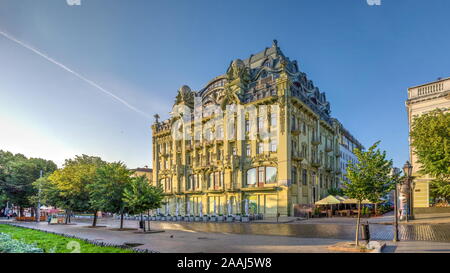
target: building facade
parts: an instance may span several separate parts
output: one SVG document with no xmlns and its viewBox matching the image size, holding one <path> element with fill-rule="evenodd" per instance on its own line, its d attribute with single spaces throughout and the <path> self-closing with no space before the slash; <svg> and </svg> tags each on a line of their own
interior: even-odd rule
<svg viewBox="0 0 450 273">
<path fill-rule="evenodd" d="M 341 123 L 338 122 L 339 126 L 339 143 L 341 156 L 339 161 L 340 173 L 340 178 L 338 187 L 341 187 L 343 181 L 348 181 L 348 178 L 346 176 L 346 170 L 349 163 L 350 162 L 354 164 L 358 163 L 358 159 L 354 152 L 354 149 L 357 148 L 360 150 L 364 150 L 364 146 L 346 129 L 344 127 Z"/>
<path fill-rule="evenodd" d="M 438 108 L 446 110 L 450 110 L 450 78 L 443 79 L 439 79 L 436 81 L 421 85 L 409 88 L 408 91 L 408 100 L 406 101 L 406 105 L 409 127 L 411 130 L 411 124 L 414 117 L 429 112 Z M 413 187 L 413 207 L 429 207 L 430 205 L 429 183 L 432 179 L 432 177 L 419 174 L 420 166 L 417 161 L 417 158 L 410 145 L 410 161 L 413 166 L 413 174 L 414 178 Z"/>
<path fill-rule="evenodd" d="M 154 184 L 153 181 L 153 170 L 147 166 L 145 166 L 141 168 L 138 168 L 131 170 L 133 172 L 131 176 L 134 177 L 145 176 L 148 180 L 150 184 Z"/>
<path fill-rule="evenodd" d="M 164 188 L 167 204 L 163 211 L 172 215 L 176 213 L 183 215 L 241 214 L 247 211 L 251 214 L 263 214 L 268 217 L 279 215 L 293 215 L 295 204 L 312 204 L 326 195 L 329 188 L 338 186 L 340 175 L 340 137 L 339 123 L 331 117 L 330 105 L 325 96 L 299 68 L 298 63 L 284 56 L 275 40 L 272 46 L 244 60 L 237 59 L 230 64 L 226 73 L 213 79 L 200 91 L 193 91 L 187 86 L 182 86 L 178 91 L 170 119 L 161 122 L 156 114 L 156 122 L 152 125 L 153 149 L 153 182 Z M 213 107 L 214 111 L 199 111 L 208 107 Z M 235 105 L 241 110 L 233 111 Z"/>
</svg>

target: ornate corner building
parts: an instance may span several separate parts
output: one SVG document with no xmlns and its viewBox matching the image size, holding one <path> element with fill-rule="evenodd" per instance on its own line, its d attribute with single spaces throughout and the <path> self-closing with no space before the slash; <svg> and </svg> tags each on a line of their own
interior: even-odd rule
<svg viewBox="0 0 450 273">
<path fill-rule="evenodd" d="M 406 105 L 408 118 L 409 130 L 411 130 L 411 124 L 414 117 L 438 108 L 448 111 L 450 111 L 450 78 L 443 79 L 439 79 L 436 81 L 421 85 L 409 88 L 408 91 L 408 100 L 406 101 Z M 429 183 L 433 178 L 427 175 L 419 175 L 420 165 L 417 161 L 417 158 L 410 145 L 410 161 L 413 166 L 413 175 L 414 179 L 413 188 L 413 194 L 412 198 L 414 207 L 430 207 L 430 192 Z"/>
<path fill-rule="evenodd" d="M 229 119 L 235 119 L 236 114 L 224 111 L 223 118 L 212 127 L 205 126 L 215 115 L 203 114 L 199 120 L 194 119 L 194 115 L 187 119 L 189 131 L 200 138 L 178 140 L 173 137 L 177 116 L 161 122 L 156 114 L 156 122 L 152 125 L 153 141 L 153 183 L 162 186 L 165 192 L 168 212 L 173 216 L 177 209 L 179 214 L 200 215 L 200 209 L 203 214 L 236 214 L 244 212 L 244 204 L 248 204 L 249 214 L 263 214 L 267 216 L 286 215 L 291 217 L 294 213 L 294 204 L 311 204 L 327 195 L 327 189 L 339 186 L 339 179 L 342 172 L 340 164 L 340 142 L 342 125 L 330 115 L 330 105 L 325 96 L 304 73 L 299 70 L 298 63 L 285 57 L 275 41 L 272 46 L 244 60 L 237 59 L 231 63 L 226 73 L 213 79 L 201 90 L 193 91 L 187 86 L 182 86 L 178 91 L 174 106 L 183 105 L 195 112 L 195 101 L 199 101 L 202 107 L 213 105 L 225 109 L 227 105 L 256 106 L 256 117 L 246 114 L 242 122 L 230 123 Z M 253 123 L 258 133 L 263 128 L 269 131 L 276 128 L 275 133 L 267 138 L 261 138 L 257 132 L 255 139 L 248 136 L 248 129 Z M 244 132 L 243 138 L 220 138 L 212 139 L 208 135 L 235 135 L 241 128 Z M 278 111 L 271 110 L 272 105 L 278 105 Z M 268 111 L 262 111 L 262 106 L 267 106 Z M 203 128 L 199 132 L 194 128 Z"/>
</svg>

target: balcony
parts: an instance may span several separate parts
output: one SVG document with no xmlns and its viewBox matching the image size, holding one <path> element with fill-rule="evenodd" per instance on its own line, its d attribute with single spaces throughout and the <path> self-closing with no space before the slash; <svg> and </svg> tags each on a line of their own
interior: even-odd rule
<svg viewBox="0 0 450 273">
<path fill-rule="evenodd" d="M 300 128 L 298 127 L 300 126 L 292 126 L 291 129 L 291 133 L 294 135 L 298 136 L 301 132 Z"/>
<path fill-rule="evenodd" d="M 333 146 L 332 144 L 327 142 L 325 146 L 325 152 L 326 152 L 328 153 L 333 151 L 334 149 L 333 150 Z"/>
<path fill-rule="evenodd" d="M 311 139 L 312 146 L 313 145 L 319 145 L 321 144 L 321 140 L 319 136 L 313 135 Z"/>
<path fill-rule="evenodd" d="M 320 167 L 322 165 L 321 160 L 319 158 L 313 157 L 311 160 L 311 166 L 319 168 L 317 167 Z"/>
<path fill-rule="evenodd" d="M 300 161 L 304 160 L 306 156 L 305 155 L 303 152 L 292 150 L 291 156 L 292 154 L 292 160 Z"/>
<path fill-rule="evenodd" d="M 325 166 L 325 170 L 330 172 L 333 171 L 334 167 L 333 169 L 333 165 L 328 162 L 326 162 Z"/>
</svg>

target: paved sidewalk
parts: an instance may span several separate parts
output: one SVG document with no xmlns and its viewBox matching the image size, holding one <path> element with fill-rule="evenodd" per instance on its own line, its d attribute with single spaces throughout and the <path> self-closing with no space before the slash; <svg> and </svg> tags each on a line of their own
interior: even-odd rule
<svg viewBox="0 0 450 273">
<path fill-rule="evenodd" d="M 76 225 L 49 225 L 46 223 L 16 223 L 22 226 L 71 235 L 92 240 L 117 244 L 131 243 L 142 244 L 139 248 L 165 253 L 290 253 L 329 253 L 327 246 L 343 241 L 336 239 L 325 239 L 297 238 L 282 236 L 268 236 L 213 233 L 173 230 L 168 230 L 162 233 L 144 234 L 139 234 L 134 231 L 113 231 L 108 228 L 89 228 L 87 223 L 79 223 Z"/>
<path fill-rule="evenodd" d="M 162 233 L 144 234 L 134 231 L 116 231 L 110 229 L 118 227 L 116 221 L 106 221 L 102 219 L 100 225 L 108 223 L 108 227 L 90 228 L 90 221 L 76 221 L 77 225 L 49 225 L 45 223 L 14 223 L 22 226 L 71 235 L 92 240 L 117 244 L 123 244 L 128 243 L 141 244 L 138 248 L 165 253 L 283 253 L 287 252 L 298 253 L 329 253 L 327 246 L 340 242 L 353 240 L 354 232 L 353 227 L 344 226 L 350 236 L 344 239 L 334 238 L 315 238 L 284 236 L 277 236 L 246 234 L 237 234 L 217 232 L 205 232 L 189 230 L 180 225 L 163 223 L 152 223 L 153 229 L 160 229 L 166 227 L 172 227 Z M 450 242 L 433 242 L 425 240 L 421 241 L 403 241 L 396 243 L 391 242 L 391 238 L 374 238 L 372 239 L 386 242 L 387 246 L 383 252 L 390 253 L 450 253 Z M 126 221 L 126 228 L 136 227 L 137 223 L 133 221 Z M 402 228 L 416 228 L 416 226 L 402 226 Z M 249 224 L 256 227 L 261 224 Z M 300 227 L 305 227 L 305 225 L 296 225 Z M 285 224 L 283 226 L 293 226 Z"/>
</svg>

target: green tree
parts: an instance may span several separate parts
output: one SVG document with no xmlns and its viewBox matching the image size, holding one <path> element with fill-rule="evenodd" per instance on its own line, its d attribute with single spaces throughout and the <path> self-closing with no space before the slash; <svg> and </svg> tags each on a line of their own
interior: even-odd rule
<svg viewBox="0 0 450 273">
<path fill-rule="evenodd" d="M 356 230 L 356 237 L 355 241 L 357 246 L 359 245 L 359 230 L 361 214 L 361 202 L 367 199 L 372 202 L 377 203 L 391 191 L 394 189 L 395 183 L 391 176 L 391 170 L 393 165 L 392 160 L 387 160 L 385 151 L 381 152 L 378 148 L 379 142 L 377 142 L 369 148 L 368 151 L 362 151 L 356 148 L 354 152 L 359 162 L 355 164 L 350 161 L 348 162 L 347 171 L 347 175 L 348 181 L 343 181 L 343 190 L 346 196 L 356 199 L 358 202 L 358 214 Z"/>
<path fill-rule="evenodd" d="M 132 172 L 127 169 L 126 165 L 120 162 L 116 162 L 112 163 L 108 163 L 97 168 L 95 178 L 92 184 L 87 185 L 90 193 L 90 201 L 92 205 L 102 211 L 114 213 L 119 213 L 121 216 L 120 229 L 123 229 L 123 216 L 126 209 L 126 204 L 123 199 L 125 189 L 130 186 Z"/>
<path fill-rule="evenodd" d="M 92 226 L 95 227 L 97 223 L 97 214 L 100 209 L 99 203 L 91 202 L 90 194 L 88 185 L 93 184 L 96 178 L 97 169 L 106 163 L 98 157 L 83 155 L 81 156 L 77 156 L 73 159 L 66 160 L 63 168 L 56 171 L 52 174 L 48 178 L 54 185 L 59 193 L 59 199 L 66 200 L 60 204 L 62 208 L 66 210 L 66 224 L 70 216 L 69 215 L 73 212 L 92 212 L 94 215 Z"/>
<path fill-rule="evenodd" d="M 141 221 L 143 221 L 143 213 L 147 212 L 149 216 L 149 211 L 159 208 L 163 205 L 163 190 L 161 187 L 157 187 L 150 185 L 148 180 L 144 175 L 139 177 L 134 177 L 131 182 L 130 187 L 125 189 L 123 199 L 130 212 L 134 214 L 140 214 L 141 218 Z M 148 221 L 148 226 L 150 231 L 150 221 Z M 144 226 L 144 233 L 145 231 L 145 224 Z"/>
<path fill-rule="evenodd" d="M 336 196 L 340 196 L 344 195 L 344 193 L 342 189 L 343 188 L 332 188 L 328 189 L 327 193 L 330 195 Z"/>
<path fill-rule="evenodd" d="M 51 173 L 58 168 L 54 162 L 38 158 L 28 158 L 21 154 L 13 154 L 9 152 L 0 151 L 0 191 L 6 196 L 6 200 L 19 207 L 20 216 L 23 216 L 23 209 L 29 207 L 36 208 L 36 203 L 30 202 L 30 197 L 37 194 L 37 189 L 33 186 L 33 182 L 39 179 L 41 170 L 45 173 Z"/>
<path fill-rule="evenodd" d="M 450 198 L 449 190 L 450 180 L 450 112 L 445 112 L 439 108 L 430 112 L 414 118 L 411 127 L 410 138 L 411 136 L 411 145 L 413 152 L 417 157 L 417 161 L 420 165 L 420 173 L 429 175 L 435 178 L 431 185 L 431 193 L 436 198 L 442 198 L 448 201 Z"/>
</svg>

